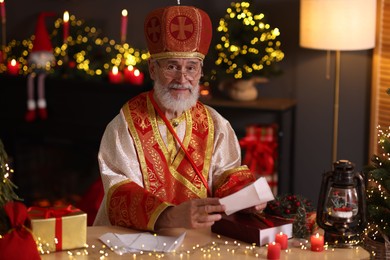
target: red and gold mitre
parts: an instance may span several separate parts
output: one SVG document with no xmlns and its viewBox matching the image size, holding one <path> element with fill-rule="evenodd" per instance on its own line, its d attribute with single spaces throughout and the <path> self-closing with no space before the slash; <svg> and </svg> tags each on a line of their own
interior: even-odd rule
<svg viewBox="0 0 390 260">
<path fill-rule="evenodd" d="M 190 6 L 169 6 L 171 7 L 160 8 L 153 11 L 147 15 L 144 25 L 144 30 L 148 48 L 152 59 L 175 58 L 198 58 L 203 60 L 208 50 L 211 41 L 212 33 L 212 25 L 208 14 L 198 8 Z"/>
</svg>

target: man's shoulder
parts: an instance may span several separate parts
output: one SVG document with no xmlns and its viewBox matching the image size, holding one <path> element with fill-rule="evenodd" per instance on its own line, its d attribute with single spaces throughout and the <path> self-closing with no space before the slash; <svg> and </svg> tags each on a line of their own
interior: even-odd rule
<svg viewBox="0 0 390 260">
<path fill-rule="evenodd" d="M 213 120 L 214 121 L 227 121 L 216 109 L 208 105 L 203 103 L 200 101 L 198 101 L 198 104 L 200 104 L 206 109 Z"/>
<path fill-rule="evenodd" d="M 145 91 L 147 92 L 143 92 L 132 97 L 125 102 L 124 106 L 126 106 L 132 103 L 137 103 L 143 100 L 147 100 L 146 99 L 149 91 Z"/>
</svg>

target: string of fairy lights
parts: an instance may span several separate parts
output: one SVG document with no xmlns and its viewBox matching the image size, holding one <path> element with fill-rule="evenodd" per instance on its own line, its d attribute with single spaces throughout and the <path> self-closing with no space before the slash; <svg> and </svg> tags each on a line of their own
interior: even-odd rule
<svg viewBox="0 0 390 260">
<path fill-rule="evenodd" d="M 73 14 L 69 17 L 70 29 L 75 34 L 70 34 L 65 42 L 62 41 L 61 34 L 61 30 L 63 23 L 63 18 L 58 18 L 54 23 L 54 28 L 51 34 L 51 40 L 53 44 L 53 53 L 56 58 L 56 62 L 55 66 L 46 66 L 46 71 L 54 73 L 57 71 L 61 73 L 66 69 L 76 70 L 80 73 L 84 73 L 87 77 L 104 76 L 115 66 L 122 69 L 129 66 L 137 67 L 138 66 L 145 66 L 146 62 L 149 57 L 148 51 L 137 49 L 126 43 L 120 44 L 107 37 L 101 36 L 101 32 L 95 27 L 86 25 L 84 21 L 76 18 Z M 33 64 L 28 64 L 28 57 L 32 49 L 35 36 L 34 34 L 29 38 L 21 41 L 15 40 L 11 40 L 5 48 L 8 58 L 15 58 L 21 65 L 20 75 L 25 75 L 29 74 L 35 69 Z M 6 72 L 7 68 L 5 64 L 0 64 L 0 73 Z"/>
<path fill-rule="evenodd" d="M 386 213 L 390 208 L 390 187 L 389 183 L 390 159 L 390 128 L 382 128 L 381 126 L 377 126 L 378 147 L 382 155 L 375 155 L 372 159 L 376 167 L 370 171 L 368 178 L 368 182 L 369 186 L 366 191 L 367 200 L 372 210 L 368 209 L 371 220 L 364 231 L 364 236 L 367 241 L 366 243 L 370 244 L 369 239 L 379 242 L 383 240 L 383 237 L 388 237 L 389 233 L 389 226 L 390 220 L 388 214 L 382 214 L 384 209 Z M 374 250 L 370 253 L 375 257 L 379 253 Z"/>
<path fill-rule="evenodd" d="M 378 143 L 380 147 L 383 152 L 382 153 L 382 157 L 385 158 L 390 161 L 390 152 L 388 152 L 385 146 L 384 146 L 386 138 L 389 139 L 390 139 L 390 127 L 386 129 L 381 129 L 381 128 L 379 125 L 377 128 L 378 132 L 378 136 L 379 138 Z"/>
<path fill-rule="evenodd" d="M 245 1 L 237 3 L 233 2 L 229 8 L 227 8 L 225 17 L 220 19 L 217 29 L 219 43 L 216 44 L 217 56 L 215 64 L 223 70 L 219 73 L 223 75 L 231 75 L 236 79 L 248 78 L 254 75 L 258 75 L 269 76 L 275 72 L 272 65 L 284 59 L 284 52 L 280 49 L 281 43 L 277 38 L 280 34 L 279 28 L 272 28 L 269 24 L 265 22 L 265 15 L 262 13 L 253 13 L 250 9 L 250 3 Z"/>
<path fill-rule="evenodd" d="M 267 77 L 277 75 L 280 71 L 275 64 L 284 59 L 284 52 L 280 49 L 281 43 L 278 39 L 281 33 L 278 28 L 272 28 L 265 20 L 265 14 L 251 10 L 251 4 L 246 1 L 242 2 L 232 2 L 224 17 L 220 19 L 217 29 L 217 42 L 214 48 L 216 56 L 211 74 L 204 76 L 212 78 L 227 78 L 244 79 L 254 76 L 263 76 Z M 137 49 L 125 42 L 118 43 L 107 37 L 101 36 L 101 31 L 95 27 L 86 25 L 84 21 L 78 19 L 73 15 L 69 16 L 70 33 L 66 41 L 63 42 L 61 30 L 64 24 L 63 18 L 58 18 L 54 24 L 54 29 L 51 34 L 51 40 L 53 44 L 53 50 L 56 60 L 55 66 L 47 66 L 48 72 L 62 74 L 66 71 L 71 74 L 73 73 L 90 77 L 106 76 L 113 67 L 121 69 L 130 66 L 136 67 L 143 71 L 147 70 L 148 51 Z M 27 60 L 33 46 L 34 35 L 21 41 L 12 40 L 6 45 L 4 50 L 7 55 L 7 59 L 14 59 L 20 63 L 21 70 L 19 74 L 26 75 L 35 70 L 34 65 L 28 64 Z M 0 64 L 0 73 L 7 72 L 6 64 Z"/>
<path fill-rule="evenodd" d="M 187 245 L 183 244 L 177 249 L 169 252 L 147 251 L 143 251 L 124 253 L 118 255 L 127 255 L 131 259 L 145 259 L 145 257 L 153 259 L 161 259 L 174 257 L 176 259 L 187 259 L 190 257 L 200 257 L 203 259 L 219 258 L 229 256 L 233 258 L 236 256 L 245 256 L 263 259 L 267 256 L 267 249 L 268 245 L 264 246 L 252 245 L 233 240 L 226 240 L 221 236 L 216 234 L 212 241 L 202 245 L 198 244 Z M 71 259 L 82 256 L 97 257 L 100 259 L 109 259 L 117 255 L 116 251 L 120 248 L 114 246 L 112 247 L 102 244 L 97 245 L 91 244 L 79 249 L 67 250 L 67 254 Z M 296 239 L 294 238 L 290 240 L 288 249 L 283 250 L 285 254 L 291 256 L 297 253 L 297 250 L 311 251 L 309 241 L 304 239 Z M 49 244 L 38 239 L 38 249 L 41 255 L 50 254 L 52 253 L 47 250 Z M 324 247 L 325 252 L 333 252 L 335 249 L 326 244 Z M 356 253 L 359 251 L 359 247 L 355 246 Z"/>
</svg>

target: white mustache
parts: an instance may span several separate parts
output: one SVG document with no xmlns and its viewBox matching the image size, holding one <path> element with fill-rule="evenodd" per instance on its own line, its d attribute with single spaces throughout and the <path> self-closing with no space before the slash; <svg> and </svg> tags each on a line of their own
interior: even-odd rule
<svg viewBox="0 0 390 260">
<path fill-rule="evenodd" d="M 169 88 L 174 89 L 187 89 L 191 90 L 192 88 L 191 86 L 185 85 L 175 84 L 173 84 L 169 86 Z"/>
</svg>

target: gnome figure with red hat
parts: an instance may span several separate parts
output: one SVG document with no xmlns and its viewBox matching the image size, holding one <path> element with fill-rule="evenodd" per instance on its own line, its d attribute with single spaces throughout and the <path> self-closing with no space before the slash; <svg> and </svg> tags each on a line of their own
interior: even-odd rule
<svg viewBox="0 0 390 260">
<path fill-rule="evenodd" d="M 55 63 L 55 59 L 52 46 L 49 35 L 46 28 L 45 21 L 45 16 L 53 16 L 53 13 L 46 13 L 44 12 L 39 14 L 35 32 L 35 38 L 33 42 L 33 47 L 29 55 L 28 60 L 29 65 L 33 72 L 29 74 L 27 81 L 27 111 L 25 117 L 26 122 L 31 122 L 36 119 L 37 115 L 43 120 L 47 119 L 47 106 L 45 96 L 45 79 L 49 70 Z M 35 79 L 37 79 L 37 90 L 38 98 L 35 100 Z"/>
</svg>

